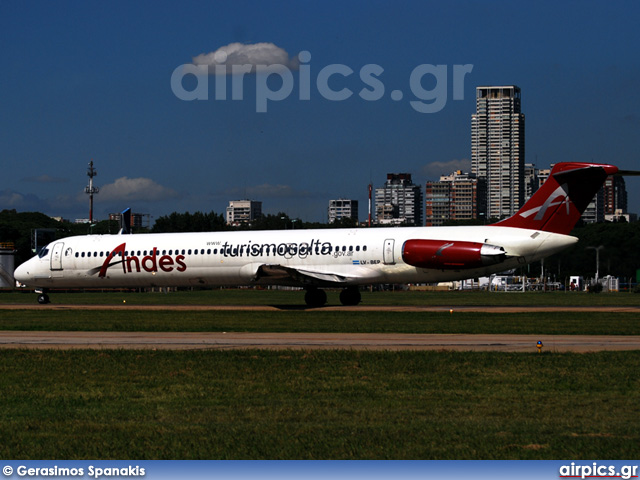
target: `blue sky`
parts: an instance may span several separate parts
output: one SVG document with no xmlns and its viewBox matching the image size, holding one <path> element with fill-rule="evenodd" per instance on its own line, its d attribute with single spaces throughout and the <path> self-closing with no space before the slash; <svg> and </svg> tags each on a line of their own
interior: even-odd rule
<svg viewBox="0 0 640 480">
<path fill-rule="evenodd" d="M 342 197 L 360 199 L 360 219 L 366 219 L 367 185 L 382 186 L 388 172 L 409 172 L 419 184 L 470 164 L 470 119 L 475 107 L 475 88 L 480 85 L 517 84 L 522 90 L 522 108 L 526 118 L 526 161 L 542 168 L 560 161 L 591 161 L 611 163 L 627 169 L 640 169 L 638 150 L 640 135 L 640 4 L 634 1 L 550 1 L 528 2 L 498 1 L 395 2 L 375 1 L 228 1 L 0 2 L 0 209 L 34 210 L 71 219 L 88 217 L 86 165 L 92 159 L 98 172 L 94 214 L 99 219 L 127 207 L 155 218 L 176 211 L 223 212 L 229 200 L 246 198 L 262 201 L 265 213 L 281 212 L 310 221 L 325 221 L 329 199 Z M 282 50 L 294 62 L 299 52 L 309 52 L 304 71 L 291 68 L 292 91 L 286 94 L 281 76 L 244 75 L 240 100 L 232 100 L 232 78 L 213 74 L 199 79 L 207 84 L 208 99 L 184 101 L 171 86 L 171 77 L 200 56 L 234 43 L 255 44 L 264 42 Z M 330 100 L 318 81 L 322 71 L 332 73 L 338 64 L 354 73 L 332 75 L 326 84 L 333 92 L 353 92 L 346 100 Z M 431 90 L 443 105 L 433 113 L 420 113 L 410 103 Z M 630 211 L 640 213 L 640 179 L 627 178 Z M 447 78 L 426 72 L 413 84 L 409 82 L 420 65 L 442 65 Z M 258 99 L 265 97 L 266 88 L 283 92 L 281 100 L 266 102 L 266 112 L 257 112 Z M 186 92 L 204 85 L 188 74 L 180 84 Z M 454 70 L 465 64 L 472 67 L 456 84 Z M 227 98 L 216 98 L 216 83 L 225 80 Z M 371 64 L 381 69 L 374 79 L 361 75 Z M 365 100 L 361 92 L 377 87 L 376 100 Z M 307 77 L 308 97 L 299 93 Z"/>
</svg>

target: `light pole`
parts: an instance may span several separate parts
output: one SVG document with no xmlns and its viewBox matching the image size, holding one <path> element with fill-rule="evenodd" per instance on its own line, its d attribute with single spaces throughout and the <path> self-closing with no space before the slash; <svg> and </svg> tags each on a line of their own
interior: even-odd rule
<svg viewBox="0 0 640 480">
<path fill-rule="evenodd" d="M 588 249 L 592 249 L 596 251 L 596 270 L 595 279 L 596 283 L 598 283 L 599 277 L 599 256 L 600 250 L 604 249 L 604 245 L 601 245 L 597 247 L 589 246 L 585 248 Z"/>
</svg>

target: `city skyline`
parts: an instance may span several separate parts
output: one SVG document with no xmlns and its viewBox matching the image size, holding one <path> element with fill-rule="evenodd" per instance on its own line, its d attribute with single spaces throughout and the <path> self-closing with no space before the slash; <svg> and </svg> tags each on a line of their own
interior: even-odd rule
<svg viewBox="0 0 640 480">
<path fill-rule="evenodd" d="M 328 2 L 306 5 L 286 1 L 273 6 L 251 1 L 222 3 L 190 2 L 177 9 L 146 2 L 80 2 L 55 5 L 41 1 L 0 4 L 1 107 L 0 124 L 3 174 L 0 178 L 0 209 L 35 211 L 71 219 L 89 217 L 86 168 L 92 159 L 97 170 L 94 215 L 98 220 L 128 207 L 156 218 L 175 212 L 198 211 L 223 213 L 230 199 L 249 198 L 264 201 L 265 213 L 283 212 L 306 221 L 325 221 L 330 198 L 352 198 L 366 206 L 369 182 L 380 187 L 387 172 L 409 172 L 418 186 L 457 170 L 471 171 L 470 116 L 475 112 L 475 88 L 482 85 L 519 85 L 527 121 L 526 161 L 542 168 L 561 161 L 595 161 L 638 170 L 636 147 L 640 118 L 640 62 L 633 53 L 640 45 L 634 21 L 640 8 L 635 2 L 539 2 L 530 5 L 496 1 L 490 5 L 466 0 L 446 3 Z M 208 100 L 179 99 L 171 79 L 186 66 L 207 67 Z M 291 76 L 265 79 L 254 72 L 233 76 L 215 74 L 225 63 L 230 71 L 238 63 L 268 64 L 283 61 Z M 629 212 L 640 212 L 640 179 L 627 179 Z M 192 74 L 180 83 L 185 91 L 199 91 Z M 291 92 L 278 85 L 292 80 Z"/>
<path fill-rule="evenodd" d="M 603 187 L 594 198 L 583 217 L 587 223 L 604 222 L 606 215 L 615 217 L 614 213 L 619 210 L 624 214 L 638 215 L 634 212 L 630 212 L 627 207 L 628 194 L 624 177 L 608 177 Z M 262 201 L 258 198 L 245 198 L 228 201 L 224 212 L 213 212 L 225 216 L 227 224 L 237 226 L 241 223 L 249 223 L 255 219 L 275 212 L 262 213 Z M 439 180 L 427 180 L 424 185 L 413 184 L 409 178 L 412 187 L 418 189 L 423 198 L 420 202 L 422 212 L 434 207 L 431 189 L 437 184 L 441 186 L 462 182 L 464 190 L 469 188 L 470 182 L 476 183 L 476 174 L 460 169 L 446 174 L 439 175 Z M 454 191 L 454 196 L 446 196 L 446 208 L 452 208 L 455 212 L 451 218 L 442 216 L 444 220 L 500 219 L 497 217 L 487 216 L 486 207 L 466 204 L 459 206 L 455 196 L 461 194 Z M 343 214 L 335 214 L 344 208 L 350 213 L 346 216 L 351 217 L 353 203 L 354 219 L 364 226 L 368 220 L 359 217 L 358 200 L 354 199 L 340 198 L 338 199 L 329 199 L 326 217 L 316 223 L 333 223 L 333 220 L 343 218 Z M 523 183 L 527 186 L 524 197 L 525 203 L 546 180 L 553 164 L 546 168 L 539 168 L 532 164 L 526 163 Z M 371 224 L 380 224 L 376 214 L 376 190 L 382 192 L 387 188 L 391 177 L 399 177 L 410 174 L 387 172 L 387 181 L 380 187 L 370 184 L 372 188 L 371 205 L 372 215 Z M 150 214 L 135 211 L 136 225 L 132 221 L 131 226 L 141 227 L 142 217 L 149 218 Z M 71 219 L 53 215 L 52 218 L 77 223 L 90 223 L 89 218 L 81 218 Z M 434 217 L 427 214 L 422 214 L 422 225 L 435 226 Z M 111 212 L 107 214 L 108 220 L 119 220 L 121 213 Z M 467 202 L 469 192 L 464 192 L 462 201 Z M 606 203 L 599 207 L 595 206 L 597 201 L 604 202 L 606 198 Z M 444 189 L 435 194 L 442 197 Z M 152 226 L 148 219 L 145 228 Z M 85 187 L 85 193 L 89 193 L 90 187 Z M 474 201 L 482 201 L 475 197 L 475 186 L 474 191 Z M 405 219 L 404 213 L 397 218 Z M 486 191 L 477 194 L 486 196 Z M 240 220 L 235 219 L 236 214 L 240 216 Z M 598 217 L 593 217 L 598 209 Z M 173 211 L 168 213 L 185 213 Z M 295 220 L 300 219 L 286 215 Z M 486 190 L 486 185 L 480 188 Z M 107 219 L 93 219 L 98 221 Z M 380 206 L 385 202 L 380 201 Z M 534 187 L 530 192 L 530 187 Z"/>
</svg>

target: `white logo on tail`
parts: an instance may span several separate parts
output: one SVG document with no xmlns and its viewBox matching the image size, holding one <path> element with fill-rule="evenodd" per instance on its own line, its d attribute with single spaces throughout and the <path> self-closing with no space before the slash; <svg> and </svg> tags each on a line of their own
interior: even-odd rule
<svg viewBox="0 0 640 480">
<path fill-rule="evenodd" d="M 547 209 L 554 206 L 561 205 L 562 203 L 566 203 L 566 211 L 569 216 L 569 210 L 570 200 L 567 191 L 567 184 L 565 183 L 557 188 L 546 200 L 543 205 L 531 209 L 519 214 L 524 218 L 527 218 L 535 213 L 537 213 L 533 220 L 543 220 L 546 214 Z"/>
</svg>

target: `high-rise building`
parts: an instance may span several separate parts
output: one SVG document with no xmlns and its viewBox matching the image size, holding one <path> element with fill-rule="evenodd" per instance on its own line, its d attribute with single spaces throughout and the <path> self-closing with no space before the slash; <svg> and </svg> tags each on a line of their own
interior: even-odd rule
<svg viewBox="0 0 640 480">
<path fill-rule="evenodd" d="M 538 189 L 541 184 L 539 180 L 538 174 L 539 170 L 532 164 L 525 164 L 524 171 L 524 200 L 525 202 L 533 196 L 533 195 Z"/>
<path fill-rule="evenodd" d="M 350 218 L 358 222 L 358 200 L 346 199 L 338 199 L 336 200 L 330 200 L 328 210 L 328 220 L 330 224 L 335 222 L 336 220 L 340 220 L 344 218 Z"/>
<path fill-rule="evenodd" d="M 487 187 L 487 217 L 492 218 L 500 218 L 513 215 L 524 203 L 524 151 L 524 116 L 521 112 L 521 92 L 519 87 L 512 85 L 510 86 L 484 86 L 476 88 L 476 113 L 472 115 L 472 150 L 471 154 L 472 172 L 479 179 L 485 179 Z"/>
<path fill-rule="evenodd" d="M 624 177 L 620 176 L 609 176 L 602 187 L 604 191 L 604 215 L 614 215 L 618 209 L 623 213 L 627 213 L 627 192 Z"/>
<path fill-rule="evenodd" d="M 229 205 L 226 209 L 226 224 L 237 226 L 244 223 L 245 225 L 262 216 L 262 201 L 240 200 L 238 201 L 229 201 Z"/>
<path fill-rule="evenodd" d="M 452 184 L 448 181 L 444 181 L 442 176 L 439 181 L 427 181 L 425 191 L 425 226 L 440 226 L 446 221 L 451 219 L 451 196 Z"/>
<path fill-rule="evenodd" d="M 631 221 L 636 217 L 627 213 L 627 196 L 626 185 L 623 177 L 615 176 L 609 176 L 605 181 L 604 185 L 598 192 L 595 197 L 590 203 L 581 217 L 585 223 L 600 223 L 606 221 L 617 221 L 624 217 L 627 221 Z"/>
<path fill-rule="evenodd" d="M 399 173 L 397 174 L 389 173 L 384 187 L 375 189 L 375 209 L 376 223 L 380 225 L 408 225 L 417 226 L 422 225 L 422 192 L 420 186 L 413 183 L 409 173 Z"/>
<path fill-rule="evenodd" d="M 483 201 L 486 196 L 483 179 L 479 181 L 473 174 L 456 171 L 449 175 L 441 176 L 439 181 L 431 181 L 426 183 L 425 196 L 425 226 L 439 226 L 449 220 L 469 220 L 483 217 L 480 214 L 484 211 Z"/>
<path fill-rule="evenodd" d="M 601 188 L 586 208 L 581 217 L 582 221 L 585 223 L 601 223 L 605 221 L 604 204 L 605 206 L 604 190 Z"/>
<path fill-rule="evenodd" d="M 545 181 L 549 178 L 551 170 L 555 164 L 551 164 L 549 169 L 538 169 L 537 173 L 538 183 L 538 187 L 542 186 Z"/>
</svg>

